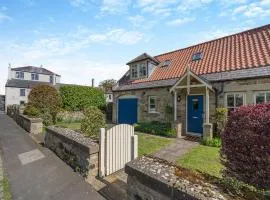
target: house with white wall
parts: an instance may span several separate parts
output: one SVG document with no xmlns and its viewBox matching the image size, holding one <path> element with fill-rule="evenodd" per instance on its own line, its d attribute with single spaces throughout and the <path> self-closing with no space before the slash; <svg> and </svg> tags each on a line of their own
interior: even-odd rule
<svg viewBox="0 0 270 200">
<path fill-rule="evenodd" d="M 6 106 L 15 104 L 20 105 L 26 104 L 28 101 L 28 95 L 32 88 L 37 85 L 40 84 L 47 84 L 55 86 L 58 84 L 60 84 L 60 80 L 61 76 L 42 67 L 26 66 L 22 67 L 12 68 L 9 65 L 8 72 L 8 79 L 5 86 L 5 93 L 6 97 L 5 102 L 5 108 Z"/>
</svg>

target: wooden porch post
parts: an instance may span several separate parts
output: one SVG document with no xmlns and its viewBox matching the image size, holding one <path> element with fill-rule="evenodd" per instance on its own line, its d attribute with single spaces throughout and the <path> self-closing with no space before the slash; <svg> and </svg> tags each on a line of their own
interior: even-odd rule
<svg viewBox="0 0 270 200">
<path fill-rule="evenodd" d="M 206 86 L 206 116 L 205 114 L 206 119 L 205 123 L 208 124 L 209 124 L 209 90 Z"/>
<path fill-rule="evenodd" d="M 174 91 L 174 121 L 178 120 L 177 119 L 177 93 L 178 92 Z"/>
</svg>

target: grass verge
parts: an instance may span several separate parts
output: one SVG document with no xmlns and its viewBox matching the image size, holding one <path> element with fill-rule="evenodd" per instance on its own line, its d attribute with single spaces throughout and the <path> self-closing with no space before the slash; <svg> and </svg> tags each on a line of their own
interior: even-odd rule
<svg viewBox="0 0 270 200">
<path fill-rule="evenodd" d="M 4 200 L 12 200 L 12 197 L 10 189 L 10 185 L 7 178 L 6 179 L 5 175 L 1 181 L 1 184 L 3 188 L 3 196 Z"/>
<path fill-rule="evenodd" d="M 156 136 L 151 135 L 138 132 L 135 133 L 138 135 L 138 152 L 139 156 L 153 153 L 170 144 L 173 143 L 174 140 L 175 139 Z"/>
<path fill-rule="evenodd" d="M 219 148 L 215 147 L 210 147 L 201 145 L 199 146 L 194 148 L 177 161 L 177 163 L 186 168 L 192 169 L 193 170 L 197 170 L 201 172 L 206 173 L 212 176 L 219 178 L 221 177 L 221 171 L 223 167 L 220 162 L 219 155 Z"/>
</svg>

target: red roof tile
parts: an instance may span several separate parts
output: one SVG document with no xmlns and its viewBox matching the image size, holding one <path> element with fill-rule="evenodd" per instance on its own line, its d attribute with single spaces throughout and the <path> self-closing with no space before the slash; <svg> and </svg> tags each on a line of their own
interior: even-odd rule
<svg viewBox="0 0 270 200">
<path fill-rule="evenodd" d="M 158 80 L 169 79 L 182 76 L 188 64 L 190 65 L 191 70 L 199 75 L 225 71 L 229 71 L 266 66 L 270 66 L 270 24 L 264 26 L 249 30 L 243 32 L 228 36 L 206 42 L 196 45 L 159 55 L 154 57 L 161 63 L 148 79 L 136 80 L 133 83 Z M 198 52 L 203 52 L 203 59 L 196 61 L 192 61 L 192 55 Z M 171 64 L 167 67 L 161 67 L 164 60 L 171 60 Z"/>
</svg>

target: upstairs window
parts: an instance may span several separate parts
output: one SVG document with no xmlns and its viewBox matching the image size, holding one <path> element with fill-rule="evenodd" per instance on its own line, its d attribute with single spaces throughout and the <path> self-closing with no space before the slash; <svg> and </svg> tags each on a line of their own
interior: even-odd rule
<svg viewBox="0 0 270 200">
<path fill-rule="evenodd" d="M 53 76 L 50 76 L 50 83 L 53 83 Z"/>
<path fill-rule="evenodd" d="M 138 76 L 138 72 L 137 65 L 135 65 L 131 67 L 131 77 L 133 78 L 137 78 Z"/>
<path fill-rule="evenodd" d="M 198 52 L 194 54 L 193 53 L 192 60 L 193 61 L 201 60 L 203 56 L 203 53 L 202 52 Z"/>
<path fill-rule="evenodd" d="M 162 66 L 162 67 L 166 67 L 170 65 L 171 61 L 169 60 L 165 60 Z"/>
<path fill-rule="evenodd" d="M 266 91 L 268 92 L 259 92 L 255 93 L 254 98 L 254 103 L 257 104 L 261 104 L 265 103 L 270 102 L 270 91 Z"/>
<path fill-rule="evenodd" d="M 24 72 L 17 71 L 15 75 L 16 79 L 24 79 Z"/>
<path fill-rule="evenodd" d="M 39 74 L 33 73 L 31 75 L 31 79 L 34 80 L 39 80 Z"/>
<path fill-rule="evenodd" d="M 139 68 L 140 72 L 140 77 L 144 77 L 147 76 L 147 70 L 146 65 L 147 64 L 143 63 L 141 64 L 140 65 L 140 70 Z"/>
</svg>

